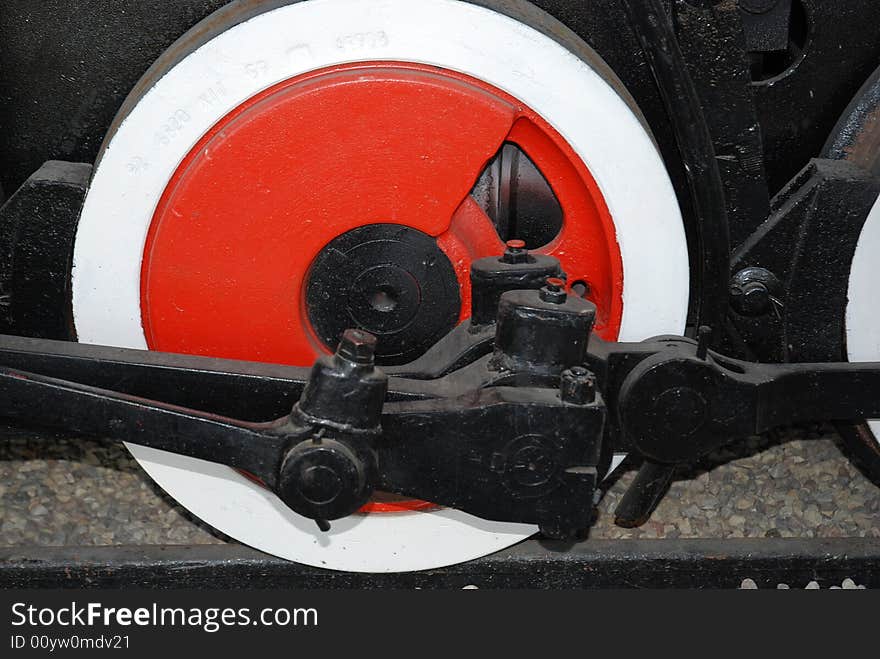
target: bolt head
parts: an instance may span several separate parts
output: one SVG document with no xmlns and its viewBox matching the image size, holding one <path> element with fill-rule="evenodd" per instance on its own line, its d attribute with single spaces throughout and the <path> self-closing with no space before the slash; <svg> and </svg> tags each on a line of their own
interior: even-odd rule
<svg viewBox="0 0 880 659">
<path fill-rule="evenodd" d="M 346 516 L 356 511 L 369 496 L 369 488 L 366 483 L 366 467 L 349 448 L 334 440 L 322 439 L 302 442 L 289 451 L 282 464 L 279 480 L 279 494 L 285 504 L 298 513 L 313 519 L 331 520 Z"/>
<path fill-rule="evenodd" d="M 501 259 L 502 262 L 508 264 L 528 263 L 530 257 L 524 241 L 520 240 L 509 240 L 506 244 L 506 249 Z"/>
<path fill-rule="evenodd" d="M 563 372 L 561 376 L 560 393 L 563 402 L 579 405 L 586 405 L 595 402 L 596 398 L 596 386 L 595 377 L 591 371 L 584 367 L 580 366 L 576 366 Z"/>
<path fill-rule="evenodd" d="M 758 316 L 764 314 L 769 310 L 772 301 L 770 293 L 766 285 L 761 282 L 754 281 L 739 285 L 731 286 L 731 303 L 737 312 L 746 316 Z"/>
<path fill-rule="evenodd" d="M 346 329 L 342 336 L 336 352 L 337 356 L 359 365 L 372 365 L 374 362 L 374 357 L 378 341 L 375 336 L 365 331 L 357 329 Z"/>
<path fill-rule="evenodd" d="M 565 288 L 565 281 L 557 277 L 549 277 L 546 281 L 545 285 L 539 292 L 539 296 L 541 300 L 555 304 L 564 304 L 568 298 Z"/>
<path fill-rule="evenodd" d="M 739 314 L 745 316 L 759 316 L 767 313 L 771 310 L 774 303 L 774 297 L 780 294 L 780 283 L 773 273 L 761 267 L 749 266 L 736 273 L 732 279 L 729 291 L 731 307 Z"/>
</svg>

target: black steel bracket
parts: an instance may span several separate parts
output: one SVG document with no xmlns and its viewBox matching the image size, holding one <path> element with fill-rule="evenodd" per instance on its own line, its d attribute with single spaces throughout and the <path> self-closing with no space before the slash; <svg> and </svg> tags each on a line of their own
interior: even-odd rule
<svg viewBox="0 0 880 659">
<path fill-rule="evenodd" d="M 384 588 L 504 589 L 663 588 L 739 588 L 744 579 L 751 579 L 760 588 L 776 589 L 781 583 L 793 589 L 804 588 L 811 582 L 824 589 L 840 585 L 847 578 L 866 588 L 880 588 L 880 543 L 877 539 L 731 539 L 597 540 L 575 544 L 530 540 L 503 551 L 464 564 L 421 572 L 376 574 L 338 572 L 294 564 L 239 545 L 71 547 L 49 548 L 0 548 L 0 588 L 173 589 L 361 589 Z"/>
</svg>

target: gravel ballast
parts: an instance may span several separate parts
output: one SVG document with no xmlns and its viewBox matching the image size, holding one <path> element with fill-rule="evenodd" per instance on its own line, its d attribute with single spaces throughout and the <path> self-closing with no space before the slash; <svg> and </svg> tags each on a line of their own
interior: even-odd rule
<svg viewBox="0 0 880 659">
<path fill-rule="evenodd" d="M 753 438 L 733 450 L 720 451 L 694 468 L 681 471 L 650 521 L 639 529 L 624 529 L 613 525 L 613 510 L 635 473 L 624 470 L 613 479 L 599 506 L 598 519 L 590 535 L 597 538 L 862 537 L 880 538 L 880 489 L 867 480 L 838 450 L 834 434 L 829 431 L 815 439 L 791 434 L 773 438 Z M 198 544 L 226 542 L 225 538 L 191 516 L 154 485 L 120 443 L 72 439 L 63 435 L 39 437 L 17 430 L 15 439 L 0 442 L 0 546 L 130 545 L 135 544 Z"/>
</svg>

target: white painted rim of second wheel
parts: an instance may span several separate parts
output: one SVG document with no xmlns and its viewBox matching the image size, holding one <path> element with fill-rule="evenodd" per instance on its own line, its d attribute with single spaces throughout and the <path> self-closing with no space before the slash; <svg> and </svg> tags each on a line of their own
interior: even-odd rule
<svg viewBox="0 0 880 659">
<path fill-rule="evenodd" d="M 848 293 L 848 299 L 845 318 L 847 355 L 850 362 L 880 360 L 880 307 L 877 300 L 877 287 L 880 282 L 880 224 L 880 197 L 878 197 L 866 220 L 857 243 L 850 271 Z M 880 443 L 880 420 L 871 420 L 868 424 L 876 440 Z"/>
<path fill-rule="evenodd" d="M 123 119 L 96 167 L 77 230 L 72 277 L 74 322 L 80 342 L 146 349 L 140 310 L 140 270 L 144 245 L 155 206 L 179 163 L 210 127 L 249 97 L 278 82 L 312 70 L 355 61 L 411 61 L 460 71 L 500 88 L 534 109 L 567 140 L 592 172 L 614 219 L 624 267 L 622 341 L 683 331 L 689 292 L 688 252 L 677 198 L 654 143 L 630 107 L 599 74 L 553 39 L 503 14 L 458 0 L 311 0 L 271 10 L 234 26 L 192 52 L 164 74 Z M 486 522 L 453 510 L 357 516 L 335 523 L 329 534 L 319 534 L 313 522 L 292 513 L 271 494 L 227 467 L 141 447 L 129 446 L 137 460 L 159 485 L 191 512 L 229 536 L 274 555 L 318 567 L 367 572 L 408 571 L 438 567 L 468 560 L 502 549 L 536 532 L 534 526 Z"/>
</svg>

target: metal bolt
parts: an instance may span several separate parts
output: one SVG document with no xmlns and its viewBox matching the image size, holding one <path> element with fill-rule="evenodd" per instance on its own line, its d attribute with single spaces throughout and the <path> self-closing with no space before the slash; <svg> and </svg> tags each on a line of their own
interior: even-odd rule
<svg viewBox="0 0 880 659">
<path fill-rule="evenodd" d="M 766 286 L 760 282 L 751 282 L 742 287 L 742 305 L 745 310 L 755 315 L 763 313 L 769 310 L 771 302 L 769 292 Z"/>
<path fill-rule="evenodd" d="M 565 281 L 557 277 L 551 277 L 546 280 L 546 284 L 539 292 L 539 296 L 541 300 L 555 304 L 564 304 L 567 299 L 567 294 L 565 290 Z"/>
<path fill-rule="evenodd" d="M 563 402 L 579 405 L 586 405 L 594 402 L 596 398 L 596 384 L 594 374 L 586 368 L 581 366 L 576 366 L 563 372 L 561 376 L 560 394 Z"/>
<path fill-rule="evenodd" d="M 740 271 L 734 276 L 729 289 L 731 307 L 740 315 L 752 317 L 759 316 L 769 312 L 774 304 L 774 297 L 778 297 L 780 285 L 776 277 L 766 269 L 758 267 L 749 267 Z"/>
<path fill-rule="evenodd" d="M 749 282 L 744 284 L 735 284 L 731 286 L 730 291 L 731 304 L 736 311 L 742 315 L 749 316 L 758 316 L 764 314 L 770 309 L 771 301 L 771 295 L 765 284 L 758 282 Z"/>
<path fill-rule="evenodd" d="M 524 241 L 515 239 L 506 241 L 506 249 L 501 258 L 502 262 L 509 264 L 514 264 L 525 263 L 529 261 L 529 254 Z"/>
<path fill-rule="evenodd" d="M 336 352 L 337 356 L 350 362 L 360 365 L 373 365 L 375 352 L 377 344 L 377 338 L 371 334 L 362 330 L 356 329 L 347 329 L 343 334 Z"/>
<path fill-rule="evenodd" d="M 288 451 L 281 465 L 278 480 L 278 493 L 287 506 L 301 514 L 316 520 L 320 529 L 328 521 L 346 516 L 356 511 L 367 498 L 370 488 L 367 482 L 368 466 L 352 449 L 335 439 L 322 438 L 319 444 L 305 439 Z"/>
</svg>

